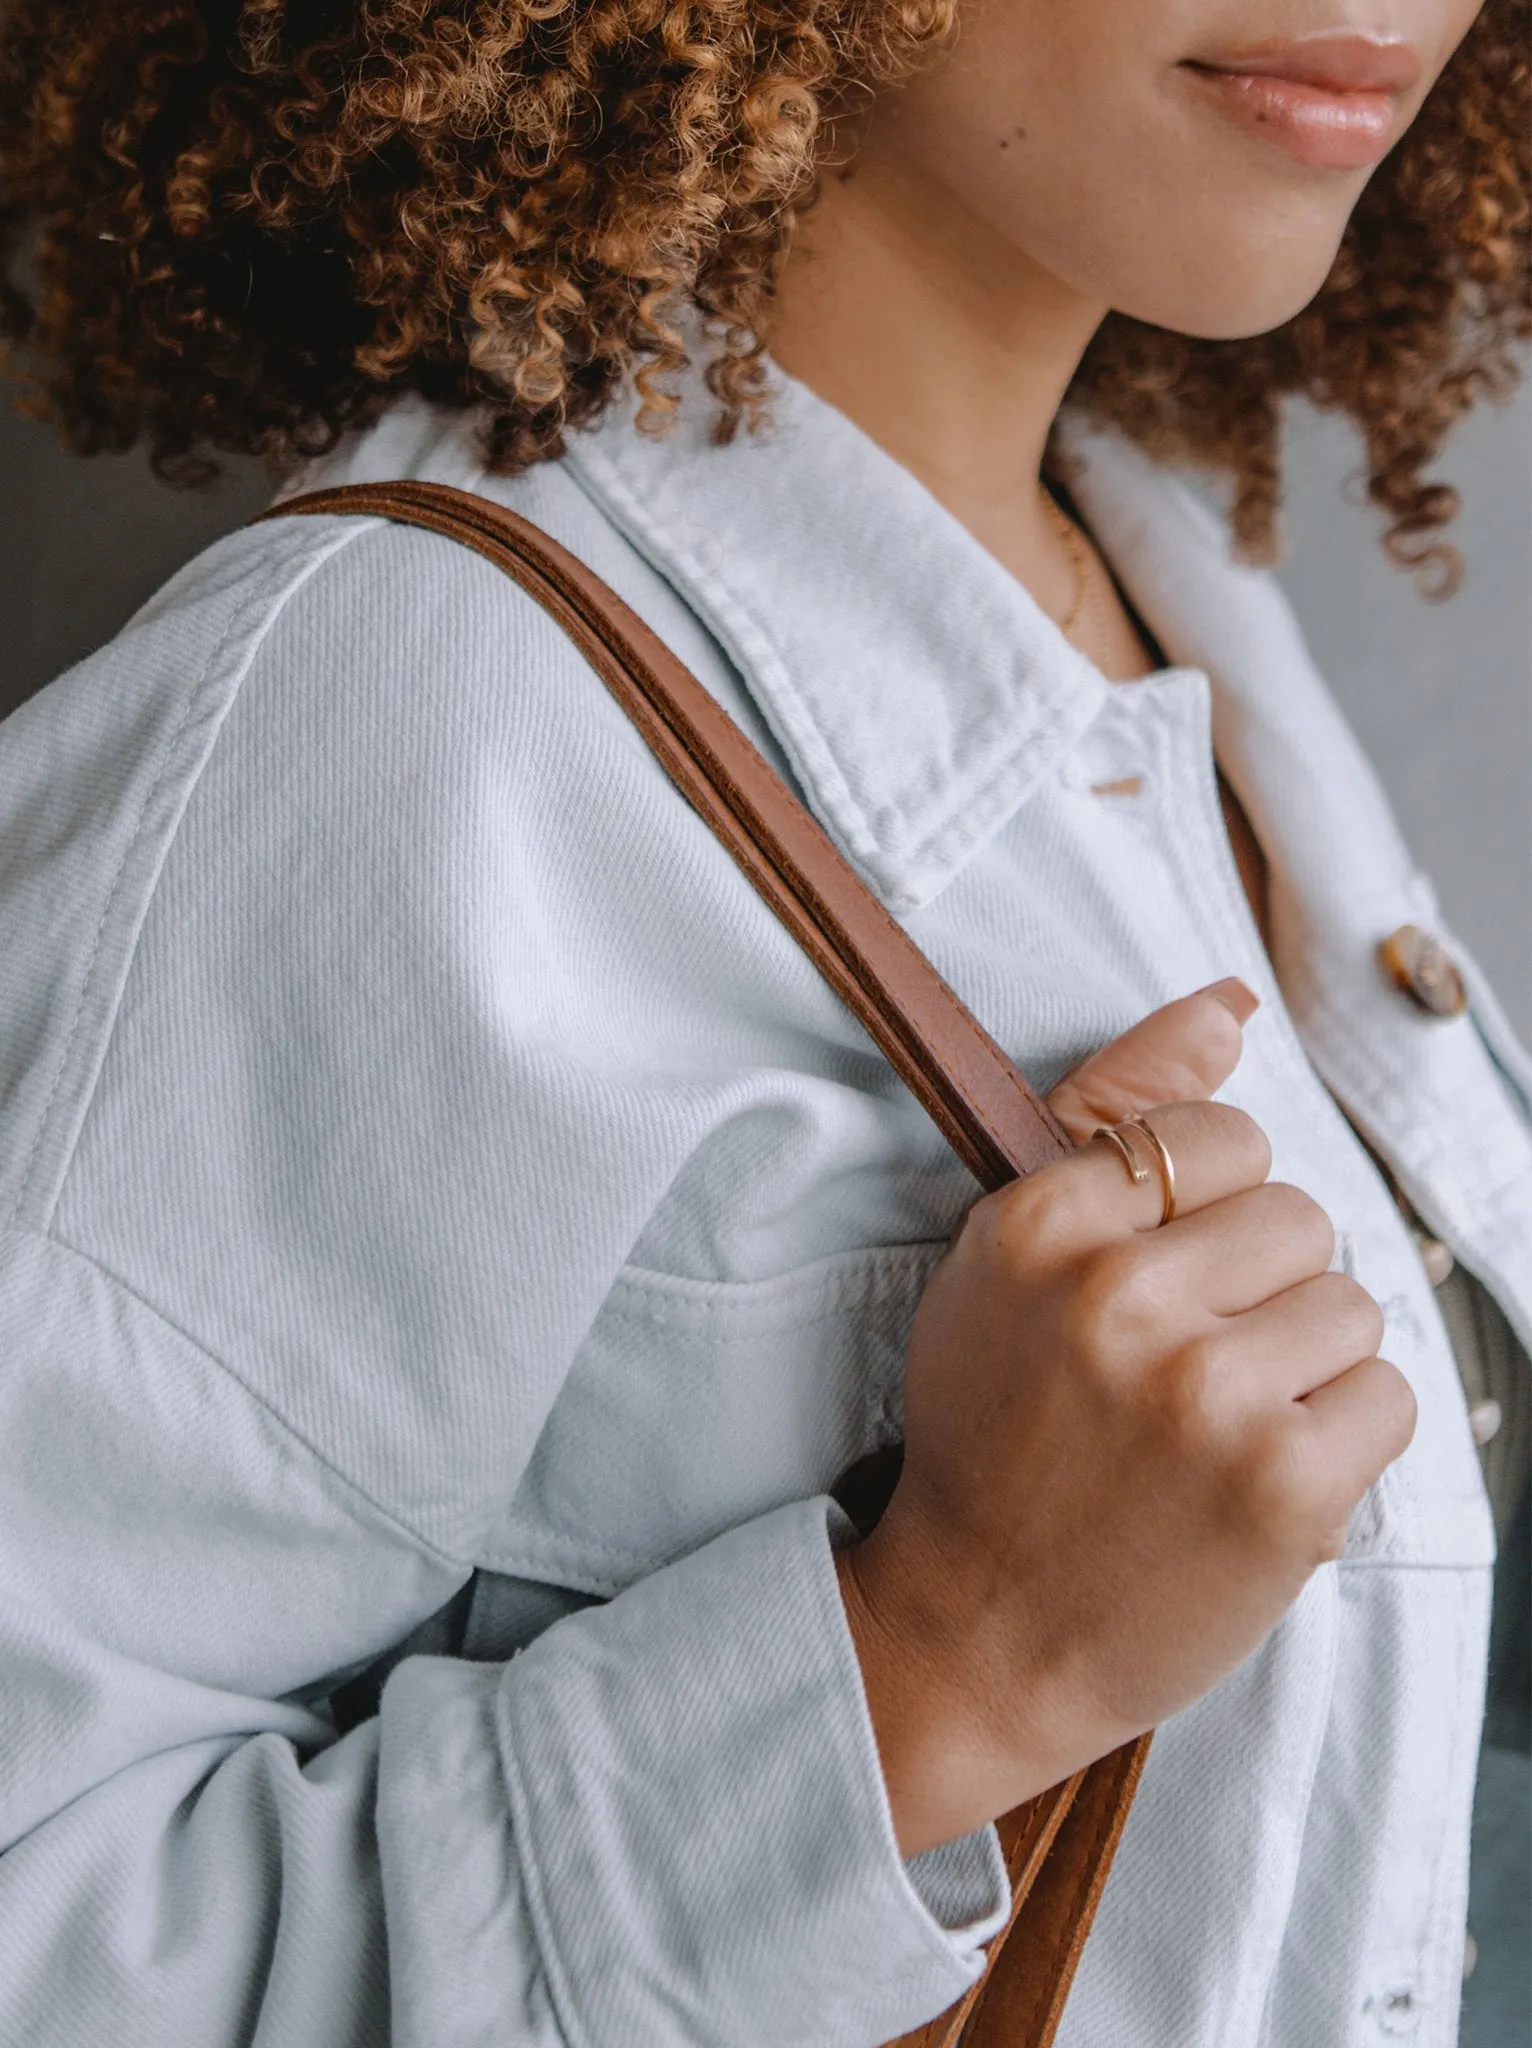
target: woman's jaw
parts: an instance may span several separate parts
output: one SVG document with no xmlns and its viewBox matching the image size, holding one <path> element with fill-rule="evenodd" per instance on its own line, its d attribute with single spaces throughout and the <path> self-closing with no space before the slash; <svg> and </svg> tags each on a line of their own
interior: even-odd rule
<svg viewBox="0 0 1532 2048">
<path fill-rule="evenodd" d="M 883 184 L 935 249 L 987 244 L 997 305 L 1010 291 L 1003 272 L 1047 270 L 1084 299 L 1155 326 L 1209 339 L 1237 339 L 1281 326 L 1309 301 L 1328 275 L 1350 214 L 1375 168 L 1400 139 L 1479 9 L 1479 0 L 1067 0 L 960 0 L 956 34 L 941 56 L 906 85 L 875 102 L 851 144 L 851 175 Z"/>
</svg>

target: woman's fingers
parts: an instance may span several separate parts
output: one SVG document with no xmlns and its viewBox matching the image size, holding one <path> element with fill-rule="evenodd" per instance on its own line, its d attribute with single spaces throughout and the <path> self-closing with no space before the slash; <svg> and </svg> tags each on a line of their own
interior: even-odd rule
<svg viewBox="0 0 1532 2048">
<path fill-rule="evenodd" d="M 1220 1317 L 1238 1316 L 1326 1273 L 1334 1254 L 1335 1232 L 1328 1214 L 1309 1196 L 1291 1184 L 1266 1182 L 1179 1218 L 1155 1237 L 1154 1251 L 1167 1287 L 1177 1287 Z"/>
<path fill-rule="evenodd" d="M 1127 1133 L 1146 1172 L 1142 1181 L 1134 1181 L 1121 1150 L 1103 1138 L 1082 1146 L 1072 1154 L 976 1205 L 976 1214 L 992 1202 L 1007 1217 L 1006 1234 L 1041 1230 L 1063 1253 L 1158 1229 L 1163 1209 L 1164 1180 L 1154 1151 L 1142 1133 Z M 1258 1124 L 1240 1109 L 1213 1102 L 1193 1102 L 1156 1107 L 1144 1120 L 1161 1140 L 1174 1167 L 1176 1216 L 1186 1216 L 1262 1184 L 1271 1168 L 1270 1145 Z"/>
<path fill-rule="evenodd" d="M 1114 1124 L 1158 1105 L 1208 1099 L 1232 1073 L 1241 1055 L 1243 1027 L 1258 1006 L 1258 998 L 1241 980 L 1231 977 L 1157 1010 L 1081 1064 L 1052 1090 L 1048 1102 L 1077 1143 L 1083 1143 L 1097 1127 Z"/>
<path fill-rule="evenodd" d="M 1214 1323 L 1196 1343 L 1203 1371 L 1218 1383 L 1216 1398 L 1232 1411 L 1269 1409 L 1273 1398 L 1302 1401 L 1356 1365 L 1375 1356 L 1384 1334 L 1384 1319 L 1376 1302 L 1359 1284 L 1338 1273 L 1322 1272 L 1238 1315 Z"/>
<path fill-rule="evenodd" d="M 1335 1505 L 1336 1551 L 1344 1534 L 1345 1519 L 1365 1491 L 1408 1446 L 1416 1429 L 1417 1405 L 1409 1384 L 1395 1366 L 1378 1356 L 1363 1360 L 1311 1391 L 1298 1405 L 1306 1419 L 1306 1456 L 1314 1487 L 1329 1494 Z"/>
</svg>

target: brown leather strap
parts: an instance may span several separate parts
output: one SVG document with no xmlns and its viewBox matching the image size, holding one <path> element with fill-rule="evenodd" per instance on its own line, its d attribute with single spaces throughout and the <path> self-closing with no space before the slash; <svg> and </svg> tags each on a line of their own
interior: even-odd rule
<svg viewBox="0 0 1532 2048">
<path fill-rule="evenodd" d="M 718 703 L 647 626 L 585 565 L 531 523 L 483 498 L 430 482 L 403 482 L 323 491 L 289 501 L 262 517 L 331 513 L 378 516 L 428 528 L 475 549 L 514 579 L 563 626 L 633 720 L 678 787 L 728 847 L 740 865 L 865 1027 L 983 1186 L 992 1188 L 1059 1155 L 1069 1144 L 1056 1119 L 995 1042 L 987 1035 Z"/>
<path fill-rule="evenodd" d="M 585 564 L 524 518 L 479 496 L 431 482 L 403 481 L 320 490 L 279 504 L 262 518 L 325 514 L 378 517 L 430 530 L 472 548 L 510 576 L 565 629 L 642 734 L 675 784 L 733 854 L 743 871 L 859 1020 L 982 1186 L 991 1190 L 1067 1152 L 1070 1142 L 1052 1112 L 930 964 L 727 713 L 642 620 Z M 1010 1924 L 991 1947 L 987 1970 L 965 1999 L 895 2048 L 1049 2048 L 1147 1749 L 1147 1735 L 1003 1818 L 998 1827 L 1014 1891 Z"/>
<path fill-rule="evenodd" d="M 1145 1735 L 1094 1764 L 1083 1776 L 1077 1795 L 1061 1818 L 1051 1845 L 1033 1872 L 1025 1911 L 1015 1912 L 1004 1945 L 993 1950 L 962 2037 L 963 2048 L 1051 2048 L 1077 1967 L 1147 1758 L 1150 1737 Z"/>
<path fill-rule="evenodd" d="M 1067 1782 L 1001 1818 L 997 1827 L 1013 1894 L 1008 1922 L 990 1946 L 986 1970 L 957 2004 L 888 2048 L 968 2048 L 973 2040 L 969 2019 L 976 2018 L 1003 1952 L 1019 1938 L 1023 1924 L 1030 1922 L 1036 1910 L 1036 1886 L 1043 1871 L 1049 1867 L 1066 1820 L 1078 1804 L 1089 1774 L 1081 1771 Z M 1045 1940 L 1063 1942 L 1074 1939 L 1077 1924 L 1065 1901 L 1062 1921 L 1055 1914 L 1045 1931 Z M 1006 2039 L 1010 2048 L 1046 2048 L 1052 2029 L 1046 2035 L 1018 2032 Z M 1057 1988 L 1060 2011 L 1069 1987 L 1067 1979 L 1060 1989 L 1050 1979 L 1049 1992 Z M 1082 1948 L 1088 1925 L 1078 1928 L 1078 1948 Z"/>
</svg>

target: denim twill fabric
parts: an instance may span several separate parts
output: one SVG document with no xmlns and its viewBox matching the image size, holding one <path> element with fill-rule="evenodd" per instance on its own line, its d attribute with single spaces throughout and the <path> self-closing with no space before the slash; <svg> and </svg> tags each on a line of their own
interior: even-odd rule
<svg viewBox="0 0 1532 2048">
<path fill-rule="evenodd" d="M 989 1831 L 906 1867 L 898 1858 L 831 1566 L 830 1478 L 898 1426 L 901 1344 L 920 1288 L 973 1188 L 552 624 L 484 563 L 432 537 L 345 519 L 239 533 L 187 568 L 114 643 L 0 726 L 0 1846 L 0 2042 L 60 2048 L 393 2043 L 399 2048 L 873 2048 L 959 1993 L 1003 1902 Z M 1112 689 L 959 527 L 842 418 L 787 383 L 774 436 L 715 450 L 699 407 L 658 444 L 618 417 L 518 484 L 483 478 L 468 425 L 408 404 L 303 482 L 434 476 L 516 504 L 616 584 L 768 751 L 983 1021 L 1042 1083 L 1156 1004 L 1233 971 L 1266 997 L 1229 1093 L 1271 1131 L 1278 1170 L 1325 1202 L 1422 1404 L 1417 1441 L 1357 1514 L 1346 1553 L 1230 1682 L 1162 1732 L 1064 2027 L 1068 2048 L 1453 2042 L 1492 1537 L 1462 1402 L 1434 1299 L 1395 1207 L 1320 1079 L 1346 1103 L 1430 1221 L 1532 1336 L 1532 1165 L 1527 1066 L 1477 975 L 1471 1018 L 1426 1020 L 1376 974 L 1377 938 L 1439 914 L 1272 585 L 1226 562 L 1220 535 L 1174 485 L 1128 448 L 1080 439 L 1078 496 L 1175 667 Z M 374 1719 L 337 1742 L 321 1704 L 332 1684 L 405 1637 L 478 1570 L 466 1658 L 407 1657 Z M 1218 820 L 1212 740 L 1271 856 L 1275 973 L 1259 947 Z"/>
</svg>

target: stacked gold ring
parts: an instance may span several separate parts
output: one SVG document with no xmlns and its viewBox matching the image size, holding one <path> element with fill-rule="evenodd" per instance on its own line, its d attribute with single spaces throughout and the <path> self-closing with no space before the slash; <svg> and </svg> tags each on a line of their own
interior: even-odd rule
<svg viewBox="0 0 1532 2048">
<path fill-rule="evenodd" d="M 1162 1190 L 1162 1209 L 1158 1225 L 1167 1224 L 1176 1215 L 1176 1178 L 1174 1162 L 1162 1139 L 1142 1117 L 1133 1117 L 1117 1125 L 1100 1127 L 1093 1134 L 1093 1138 L 1107 1141 L 1119 1152 L 1135 1185 L 1144 1185 L 1150 1179 L 1150 1168 L 1139 1154 L 1138 1141 L 1140 1137 L 1147 1142 L 1160 1177 Z"/>
</svg>

